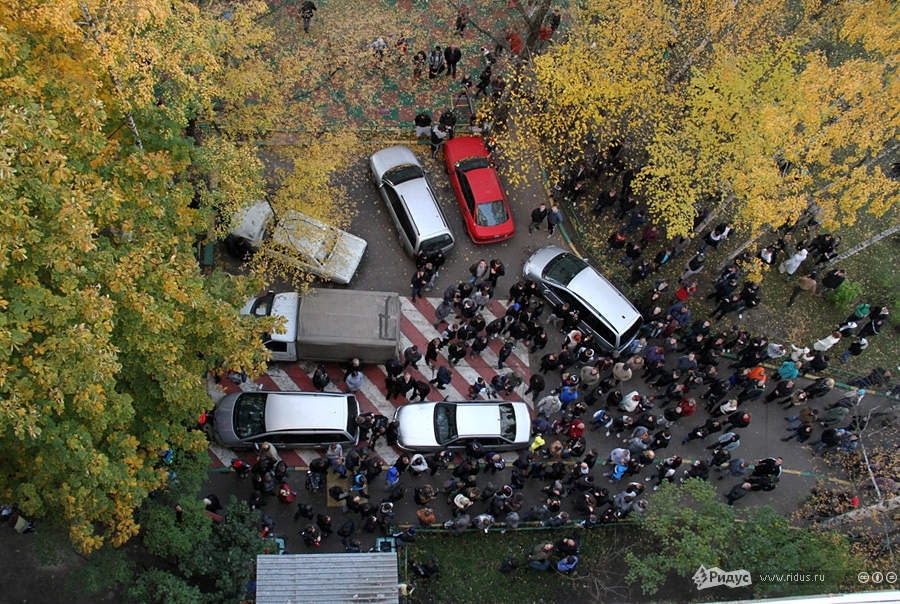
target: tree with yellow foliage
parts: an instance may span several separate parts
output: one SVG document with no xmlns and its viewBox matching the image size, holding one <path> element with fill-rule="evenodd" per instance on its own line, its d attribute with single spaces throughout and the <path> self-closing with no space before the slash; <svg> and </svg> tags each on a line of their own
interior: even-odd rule
<svg viewBox="0 0 900 604">
<path fill-rule="evenodd" d="M 569 164 L 596 156 L 613 141 L 621 140 L 628 167 L 639 171 L 633 187 L 647 202 L 652 217 L 665 226 L 670 236 L 690 234 L 697 205 L 713 203 L 710 210 L 752 233 L 794 220 L 813 203 L 826 227 L 853 224 L 861 210 L 882 216 L 897 202 L 898 184 L 884 173 L 885 158 L 895 151 L 900 114 L 895 101 L 899 85 L 895 74 L 900 26 L 897 4 L 888 2 L 804 3 L 703 0 L 678 4 L 653 2 L 637 5 L 616 0 L 587 0 L 575 12 L 568 39 L 534 60 L 534 70 L 523 74 L 515 102 L 518 139 L 526 144 L 507 150 L 521 159 L 539 152 L 553 182 Z"/>
<path fill-rule="evenodd" d="M 165 451 L 196 455 L 207 447 L 203 432 L 192 429 L 210 402 L 206 392 L 206 372 L 234 366 L 257 372 L 264 362 L 254 327 L 237 316 L 240 303 L 258 284 L 217 274 L 202 276 L 192 246 L 207 224 L 207 213 L 194 205 L 195 190 L 187 178 L 191 147 L 181 131 L 187 120 L 173 112 L 169 121 L 157 120 L 168 109 L 140 78 L 110 57 L 115 44 L 103 37 L 113 25 L 89 33 L 83 23 L 86 4 L 17 2 L 0 7 L 0 88 L 5 102 L 0 112 L 0 283 L 0 453 L 5 461 L 0 493 L 29 517 L 43 517 L 68 527 L 73 544 L 87 552 L 105 543 L 120 545 L 137 533 L 133 509 L 170 479 L 161 458 Z M 167 19 L 147 21 L 140 30 L 131 28 L 137 53 L 153 23 L 174 27 L 175 13 Z M 134 24 L 143 16 L 138 4 L 132 4 Z M 189 23 L 190 10 L 177 16 Z"/>
</svg>

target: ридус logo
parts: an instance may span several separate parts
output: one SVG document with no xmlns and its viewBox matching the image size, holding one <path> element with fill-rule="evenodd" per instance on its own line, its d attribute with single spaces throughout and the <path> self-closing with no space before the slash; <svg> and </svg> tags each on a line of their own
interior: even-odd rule
<svg viewBox="0 0 900 604">
<path fill-rule="evenodd" d="M 747 586 L 752 584 L 751 576 L 749 572 L 745 570 L 725 571 L 717 567 L 709 569 L 701 565 L 692 578 L 698 590 L 725 585 L 731 588 Z"/>
</svg>

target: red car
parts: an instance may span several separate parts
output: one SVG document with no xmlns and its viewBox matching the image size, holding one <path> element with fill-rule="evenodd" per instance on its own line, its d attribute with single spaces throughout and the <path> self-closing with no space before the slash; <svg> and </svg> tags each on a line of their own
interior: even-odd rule
<svg viewBox="0 0 900 604">
<path fill-rule="evenodd" d="M 443 149 L 447 170 L 470 236 L 474 243 L 493 243 L 511 238 L 515 232 L 511 212 L 498 176 L 491 163 L 490 154 L 481 138 L 469 136 L 454 138 L 446 142 Z"/>
</svg>

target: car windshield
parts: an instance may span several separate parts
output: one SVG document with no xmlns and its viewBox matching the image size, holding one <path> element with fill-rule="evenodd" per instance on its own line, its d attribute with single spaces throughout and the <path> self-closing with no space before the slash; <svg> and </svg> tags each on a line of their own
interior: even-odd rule
<svg viewBox="0 0 900 604">
<path fill-rule="evenodd" d="M 422 178 L 425 176 L 421 167 L 414 165 L 404 165 L 395 167 L 389 170 L 384 174 L 383 179 L 386 182 L 395 186 L 413 179 Z"/>
<path fill-rule="evenodd" d="M 436 440 L 439 444 L 446 444 L 454 440 L 458 437 L 456 422 L 456 406 L 452 405 L 440 403 L 436 405 L 434 415 L 434 424 Z"/>
<path fill-rule="evenodd" d="M 235 403 L 233 419 L 234 432 L 241 439 L 250 438 L 265 431 L 265 413 L 267 393 L 243 393 Z"/>
<path fill-rule="evenodd" d="M 476 212 L 475 221 L 477 225 L 486 227 L 499 225 L 509 221 L 509 216 L 506 210 L 506 206 L 501 200 L 483 203 L 479 203 L 476 207 Z"/>
<path fill-rule="evenodd" d="M 568 253 L 563 253 L 551 260 L 546 266 L 543 272 L 543 277 L 548 280 L 563 286 L 567 286 L 572 279 L 587 267 L 586 263 L 575 255 Z"/>
<path fill-rule="evenodd" d="M 488 157 L 478 156 L 473 156 L 459 161 L 456 165 L 460 171 L 467 172 L 476 169 L 481 169 L 490 167 L 490 163 Z"/>
<path fill-rule="evenodd" d="M 427 255 L 433 254 L 443 249 L 452 244 L 452 240 L 450 236 L 446 234 L 443 234 L 423 241 L 420 245 L 420 249 Z"/>
<path fill-rule="evenodd" d="M 510 441 L 514 441 L 516 437 L 516 417 L 513 405 L 509 403 L 503 403 L 499 404 L 501 436 Z"/>
</svg>

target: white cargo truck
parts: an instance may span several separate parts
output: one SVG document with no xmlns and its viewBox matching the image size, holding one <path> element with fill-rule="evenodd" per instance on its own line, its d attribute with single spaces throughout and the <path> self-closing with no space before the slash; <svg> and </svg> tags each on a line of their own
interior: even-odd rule
<svg viewBox="0 0 900 604">
<path fill-rule="evenodd" d="M 264 336 L 266 348 L 270 351 L 272 361 L 292 362 L 300 359 L 316 361 L 347 361 L 358 357 L 363 363 L 381 363 L 397 356 L 400 336 L 400 294 L 389 292 L 312 288 L 302 296 L 296 292 L 275 293 L 271 292 L 249 301 L 242 310 L 243 314 L 258 316 L 279 316 L 284 318 L 284 333 L 271 333 Z"/>
</svg>

